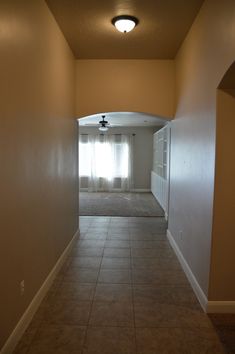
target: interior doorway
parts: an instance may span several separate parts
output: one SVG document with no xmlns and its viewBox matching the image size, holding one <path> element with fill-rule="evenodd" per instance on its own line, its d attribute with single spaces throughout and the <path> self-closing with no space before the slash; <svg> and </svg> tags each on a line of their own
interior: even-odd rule
<svg viewBox="0 0 235 354">
<path fill-rule="evenodd" d="M 213 243 L 211 262 L 211 271 L 209 296 L 213 299 L 219 295 L 221 297 L 217 300 L 235 300 L 234 267 L 234 260 L 235 242 L 234 238 L 235 230 L 234 220 L 235 212 L 235 166 L 234 161 L 235 137 L 235 61 L 228 70 L 221 81 L 217 91 L 216 133 L 216 152 L 215 175 L 214 203 L 213 214 L 213 229 L 212 233 Z"/>
<path fill-rule="evenodd" d="M 234 337 L 230 333 L 234 333 L 235 325 L 234 305 L 235 301 L 235 291 L 234 274 L 235 268 L 234 264 L 235 242 L 234 238 L 235 232 L 234 218 L 235 216 L 235 169 L 234 159 L 235 141 L 235 61 L 227 71 L 221 81 L 217 91 L 216 128 L 216 153 L 215 176 L 214 202 L 213 217 L 212 240 L 213 244 L 211 256 L 211 269 L 210 276 L 209 297 L 210 303 L 224 303 L 223 311 L 231 313 L 222 313 L 210 314 L 211 319 L 216 328 L 221 339 L 228 349 L 234 348 Z M 219 312 L 216 306 L 214 312 Z"/>
<path fill-rule="evenodd" d="M 112 112 L 85 117 L 79 120 L 79 171 L 80 193 L 80 215 L 101 216 L 148 216 L 163 217 L 167 215 L 166 210 L 167 206 L 160 197 L 161 193 L 156 193 L 156 188 L 160 188 L 160 184 L 156 185 L 152 174 L 154 170 L 156 154 L 154 151 L 154 134 L 162 129 L 168 124 L 166 120 L 143 113 L 121 112 Z M 161 156 L 158 160 L 158 169 L 164 162 L 164 172 L 167 167 L 165 165 L 168 161 L 163 156 L 168 156 L 166 152 L 166 145 L 163 144 L 162 156 L 159 150 L 157 156 Z M 168 178 L 168 173 L 166 173 L 160 178 L 163 180 Z"/>
</svg>

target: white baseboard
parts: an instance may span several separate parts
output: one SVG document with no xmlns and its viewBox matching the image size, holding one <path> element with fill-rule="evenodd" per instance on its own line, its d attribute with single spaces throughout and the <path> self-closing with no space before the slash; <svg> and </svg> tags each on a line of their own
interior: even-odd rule
<svg viewBox="0 0 235 354">
<path fill-rule="evenodd" d="M 0 352 L 0 354 L 11 354 L 14 350 L 17 344 L 30 323 L 40 304 L 43 299 L 51 286 L 56 276 L 60 270 L 66 259 L 73 246 L 73 245 L 77 238 L 79 234 L 79 229 L 74 235 L 72 239 L 62 254 L 53 268 L 40 288 L 36 294 L 26 310 L 18 323 L 8 339 L 3 347 Z"/>
<path fill-rule="evenodd" d="M 167 232 L 167 236 L 170 243 L 182 267 L 194 291 L 194 292 L 198 299 L 204 311 L 207 312 L 208 299 L 207 298 L 197 281 L 192 271 L 184 257 L 174 239 L 171 233 L 168 228 Z"/>
<path fill-rule="evenodd" d="M 235 313 L 235 301 L 208 301 L 207 308 L 207 313 Z"/>
<path fill-rule="evenodd" d="M 140 189 L 136 188 L 138 189 L 131 189 L 130 192 L 143 193 L 151 192 L 151 189 Z"/>
<path fill-rule="evenodd" d="M 198 283 L 193 273 L 181 252 L 172 235 L 170 231 L 168 229 L 167 231 L 167 236 L 170 243 L 172 247 L 175 252 L 178 259 L 196 295 L 203 309 L 206 313 L 235 313 L 235 301 L 208 301 L 208 300 L 205 294 Z"/>
</svg>

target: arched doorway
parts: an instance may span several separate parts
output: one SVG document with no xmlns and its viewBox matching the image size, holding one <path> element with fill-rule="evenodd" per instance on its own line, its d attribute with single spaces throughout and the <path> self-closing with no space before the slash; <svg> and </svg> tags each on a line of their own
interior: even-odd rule
<svg viewBox="0 0 235 354">
<path fill-rule="evenodd" d="M 235 302 L 235 286 L 234 279 L 235 265 L 234 261 L 235 243 L 235 225 L 234 221 L 235 215 L 235 163 L 234 159 L 235 153 L 235 61 L 227 71 L 223 77 L 218 87 L 217 94 L 216 127 L 216 155 L 215 178 L 214 201 L 213 226 L 212 237 L 212 247 L 211 270 L 210 282 L 209 299 L 214 301 Z M 235 304 L 233 309 L 235 312 Z"/>
<path fill-rule="evenodd" d="M 167 198 L 169 186 L 169 175 L 168 171 L 169 161 L 169 148 L 168 143 L 169 139 L 169 135 L 156 133 L 161 129 L 165 129 L 169 122 L 165 119 L 145 113 L 129 112 L 111 112 L 92 115 L 79 120 L 80 135 L 80 156 L 79 160 L 80 168 L 80 215 L 102 215 L 125 216 L 166 216 L 168 213 L 168 204 L 164 202 Z M 99 131 L 100 126 L 99 122 L 105 116 L 107 131 Z M 158 148 L 162 148 L 162 151 L 157 151 L 153 140 L 160 134 L 163 139 L 159 139 Z M 153 154 L 159 157 L 157 162 L 159 165 L 154 172 Z M 167 172 L 163 175 L 156 176 L 156 172 L 159 170 L 160 166 Z M 102 200 L 98 201 L 97 196 L 102 196 Z M 159 189 L 159 195 L 155 192 Z M 101 193 L 105 191 L 108 195 Z"/>
</svg>

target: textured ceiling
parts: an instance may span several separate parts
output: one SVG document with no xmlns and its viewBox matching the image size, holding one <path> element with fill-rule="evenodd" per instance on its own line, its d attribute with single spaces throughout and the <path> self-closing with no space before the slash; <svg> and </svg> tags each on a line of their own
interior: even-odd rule
<svg viewBox="0 0 235 354">
<path fill-rule="evenodd" d="M 204 0 L 46 0 L 47 3 L 66 38 L 74 54 L 77 59 L 173 59 L 186 35 Z M 131 32 L 126 34 L 119 33 L 111 23 L 111 19 L 115 16 L 123 14 L 132 15 L 137 17 L 141 23 Z"/>
<path fill-rule="evenodd" d="M 122 112 L 112 112 L 108 113 L 103 113 L 105 116 L 105 120 L 107 120 L 111 126 L 138 126 L 147 127 L 158 126 L 162 126 L 166 125 L 168 121 L 166 119 L 162 119 L 151 115 L 142 113 Z M 99 126 L 98 122 L 102 119 L 102 114 L 95 114 L 89 116 L 85 118 L 79 119 L 79 125 L 88 127 L 89 126 Z"/>
</svg>

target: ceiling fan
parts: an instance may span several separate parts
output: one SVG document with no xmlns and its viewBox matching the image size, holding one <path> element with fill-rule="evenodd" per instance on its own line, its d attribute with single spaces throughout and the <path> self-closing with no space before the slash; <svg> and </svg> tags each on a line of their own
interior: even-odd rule
<svg viewBox="0 0 235 354">
<path fill-rule="evenodd" d="M 103 120 L 99 121 L 100 126 L 99 129 L 101 131 L 107 131 L 108 129 L 107 125 L 109 124 L 108 121 L 105 120 L 105 115 L 102 115 L 102 119 Z"/>
<path fill-rule="evenodd" d="M 106 116 L 104 115 L 102 115 L 102 120 L 96 123 L 86 123 L 82 125 L 87 126 L 99 127 L 99 130 L 103 131 L 107 131 L 109 129 L 107 128 L 118 126 L 122 126 L 122 124 L 120 124 L 114 123 L 116 124 L 111 124 L 106 120 L 105 119 Z"/>
</svg>

